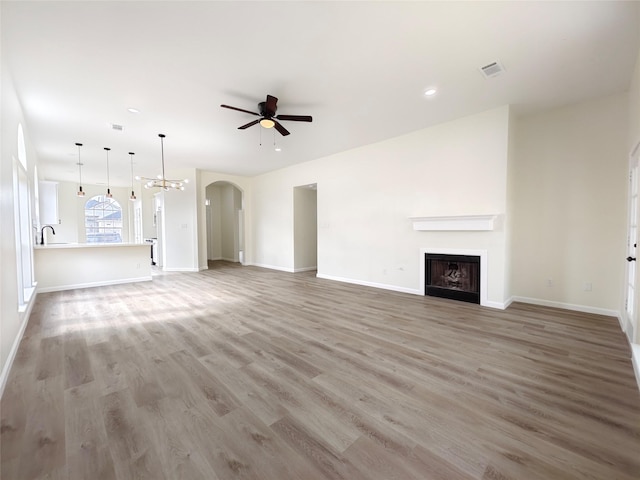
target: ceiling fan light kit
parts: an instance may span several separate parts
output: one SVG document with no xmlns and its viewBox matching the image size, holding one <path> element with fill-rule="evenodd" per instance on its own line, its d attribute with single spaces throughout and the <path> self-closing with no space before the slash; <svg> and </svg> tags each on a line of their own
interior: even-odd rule
<svg viewBox="0 0 640 480">
<path fill-rule="evenodd" d="M 291 133 L 278 121 L 289 121 L 312 122 L 312 117 L 304 115 L 276 115 L 278 98 L 268 94 L 265 102 L 259 102 L 258 107 L 259 113 L 254 112 L 239 108 L 223 104 L 220 106 L 222 107 L 242 112 L 261 117 L 237 128 L 243 130 L 259 123 L 263 128 L 275 128 L 283 137 Z"/>
</svg>

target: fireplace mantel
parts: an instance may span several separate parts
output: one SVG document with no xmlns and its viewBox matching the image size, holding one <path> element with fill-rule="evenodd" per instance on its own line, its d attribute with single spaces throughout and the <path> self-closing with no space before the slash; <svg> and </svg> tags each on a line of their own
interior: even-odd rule
<svg viewBox="0 0 640 480">
<path fill-rule="evenodd" d="M 496 221 L 499 215 L 472 215 L 450 216 L 428 217 L 415 217 L 409 218 L 413 223 L 414 230 L 421 231 L 490 231 L 494 230 Z"/>
</svg>

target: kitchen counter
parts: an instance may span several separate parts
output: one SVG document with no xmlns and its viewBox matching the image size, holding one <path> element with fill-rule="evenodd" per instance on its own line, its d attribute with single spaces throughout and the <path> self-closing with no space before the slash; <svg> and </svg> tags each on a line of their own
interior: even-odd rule
<svg viewBox="0 0 640 480">
<path fill-rule="evenodd" d="M 68 248 L 110 248 L 138 246 L 149 247 L 149 243 L 58 243 L 53 242 L 43 245 L 38 244 L 33 247 L 36 249 Z"/>
<path fill-rule="evenodd" d="M 55 291 L 152 280 L 148 243 L 91 244 L 69 243 L 51 243 L 47 245 L 35 245 L 34 250 L 34 259 L 35 277 L 38 283 L 38 292 L 44 292 Z"/>
</svg>

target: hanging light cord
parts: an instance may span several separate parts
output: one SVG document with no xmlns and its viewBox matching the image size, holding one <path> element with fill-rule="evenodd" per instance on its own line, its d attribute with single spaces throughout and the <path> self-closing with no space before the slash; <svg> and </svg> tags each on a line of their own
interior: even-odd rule
<svg viewBox="0 0 640 480">
<path fill-rule="evenodd" d="M 132 201 L 136 199 L 134 189 L 134 181 L 133 162 L 133 158 L 134 152 L 129 152 L 130 157 L 131 171 L 131 194 L 130 198 Z"/>
<path fill-rule="evenodd" d="M 166 188 L 166 184 L 165 167 L 164 158 L 163 139 L 165 138 L 165 134 L 158 134 L 161 139 L 161 150 L 162 170 L 162 178 L 163 188 Z"/>
<path fill-rule="evenodd" d="M 78 158 L 79 174 L 79 178 L 80 188 L 82 185 L 82 166 L 80 154 L 80 147 L 83 145 L 79 143 L 75 143 L 78 147 Z"/>
<path fill-rule="evenodd" d="M 105 152 L 106 150 L 107 160 L 107 197 L 111 198 L 110 185 L 109 165 L 109 154 L 110 148 L 106 147 L 104 147 Z"/>
</svg>

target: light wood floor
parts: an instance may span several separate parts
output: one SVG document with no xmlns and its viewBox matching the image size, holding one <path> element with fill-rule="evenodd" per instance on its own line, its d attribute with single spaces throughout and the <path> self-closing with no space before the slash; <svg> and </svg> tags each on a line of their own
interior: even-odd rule
<svg viewBox="0 0 640 480">
<path fill-rule="evenodd" d="M 634 380 L 627 343 L 615 318 L 516 304 L 504 312 L 445 300 L 402 294 L 317 279 L 314 273 L 291 274 L 218 262 L 206 272 L 157 276 L 152 282 L 39 294 L 2 399 L 1 472 L 2 480 L 59 479 L 315 480 L 320 479 L 370 480 L 573 479 L 640 479 L 640 394 Z"/>
</svg>

